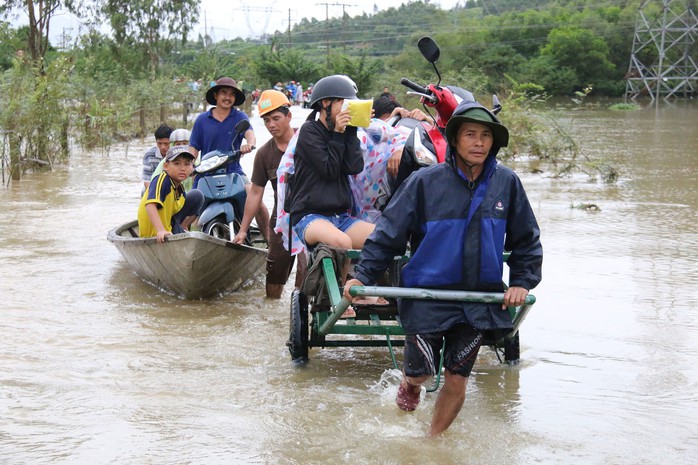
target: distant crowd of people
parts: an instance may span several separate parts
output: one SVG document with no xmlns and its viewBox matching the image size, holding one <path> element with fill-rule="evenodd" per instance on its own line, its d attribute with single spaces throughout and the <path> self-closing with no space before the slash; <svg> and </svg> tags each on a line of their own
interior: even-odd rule
<svg viewBox="0 0 698 465">
<path fill-rule="evenodd" d="M 309 83 L 305 89 L 300 81 L 291 80 L 285 83 L 279 81 L 271 88 L 285 95 L 288 99 L 291 105 L 297 105 L 305 108 L 309 108 L 310 97 L 313 89 L 313 82 Z M 256 88 L 251 94 L 253 105 L 256 104 L 263 90 Z"/>
</svg>

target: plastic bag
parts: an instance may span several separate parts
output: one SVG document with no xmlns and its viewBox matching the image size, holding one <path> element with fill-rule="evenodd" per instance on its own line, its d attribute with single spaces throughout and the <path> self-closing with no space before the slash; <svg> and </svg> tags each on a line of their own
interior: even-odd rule
<svg viewBox="0 0 698 465">
<path fill-rule="evenodd" d="M 365 128 L 369 126 L 371 122 L 371 114 L 373 102 L 372 100 L 353 100 L 345 99 L 342 106 L 342 110 L 348 109 L 351 116 L 351 118 L 348 125 L 356 127 L 361 127 Z"/>
</svg>

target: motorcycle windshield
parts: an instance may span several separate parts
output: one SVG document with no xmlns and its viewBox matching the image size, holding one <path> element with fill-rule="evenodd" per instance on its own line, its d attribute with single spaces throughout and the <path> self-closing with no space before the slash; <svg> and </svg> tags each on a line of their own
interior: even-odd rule
<svg viewBox="0 0 698 465">
<path fill-rule="evenodd" d="M 228 157 L 224 155 L 218 155 L 202 160 L 198 166 L 195 171 L 198 173 L 203 173 L 214 170 L 221 166 L 226 161 Z"/>
</svg>

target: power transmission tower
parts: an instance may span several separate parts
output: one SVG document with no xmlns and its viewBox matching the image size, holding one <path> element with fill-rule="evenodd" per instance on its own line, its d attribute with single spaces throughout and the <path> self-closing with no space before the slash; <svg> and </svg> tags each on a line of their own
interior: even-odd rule
<svg viewBox="0 0 698 465">
<path fill-rule="evenodd" d="M 267 34 L 267 30 L 272 13 L 277 12 L 271 7 L 250 7 L 241 1 L 242 8 L 250 34 L 254 37 L 259 37 Z M 252 12 L 265 15 L 264 20 L 264 24 L 261 28 L 259 22 L 251 23 L 250 18 Z"/>
<path fill-rule="evenodd" d="M 645 0 L 641 4 L 635 30 L 629 69 L 626 75 L 626 88 L 625 97 L 633 99 L 642 95 L 648 95 L 654 100 L 662 96 L 666 99 L 679 96 L 688 97 L 695 94 L 698 83 L 698 68 L 696 64 L 696 39 L 698 39 L 698 20 L 695 13 L 695 0 Z"/>
</svg>

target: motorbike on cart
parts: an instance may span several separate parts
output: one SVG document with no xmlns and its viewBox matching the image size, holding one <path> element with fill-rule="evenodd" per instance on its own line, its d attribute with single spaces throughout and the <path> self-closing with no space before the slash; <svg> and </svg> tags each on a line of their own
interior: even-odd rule
<svg viewBox="0 0 698 465">
<path fill-rule="evenodd" d="M 233 172 L 227 172 L 227 168 L 230 163 L 240 160 L 241 153 L 239 149 L 226 152 L 215 150 L 203 155 L 199 164 L 194 170 L 196 174 L 195 187 L 203 193 L 205 199 L 203 208 L 198 220 L 202 232 L 221 239 L 232 240 L 239 231 L 243 216 L 246 197 L 245 183 L 241 174 Z M 251 246 L 264 240 L 258 228 L 251 227 L 245 243 Z M 247 120 L 242 120 L 236 126 L 232 146 L 249 128 L 251 123 Z"/>
<path fill-rule="evenodd" d="M 430 37 L 426 36 L 419 39 L 417 46 L 422 55 L 433 67 L 438 79 L 437 83 L 424 86 L 416 83 L 405 77 L 401 78 L 401 84 L 410 89 L 406 94 L 419 96 L 425 111 L 435 119 L 433 123 L 400 120 L 399 115 L 390 119 L 389 124 L 394 125 L 407 125 L 413 128 L 405 144 L 397 175 L 389 179 L 390 192 L 394 193 L 404 180 L 412 173 L 422 167 L 433 165 L 445 161 L 448 144 L 444 135 L 446 125 L 458 105 L 464 101 L 476 101 L 472 93 L 465 89 L 455 86 L 441 86 L 441 76 L 436 64 L 440 56 L 440 50 L 436 42 Z M 491 111 L 495 114 L 501 111 L 502 107 L 497 97 L 493 94 L 493 105 Z M 435 116 L 431 113 L 430 109 L 435 109 Z"/>
<path fill-rule="evenodd" d="M 385 280 L 391 286 L 353 286 L 350 295 L 384 297 L 389 305 L 355 304 L 342 297 L 343 287 L 339 272 L 344 269 L 347 260 L 359 259 L 360 250 L 348 250 L 340 257 L 324 244 L 318 244 L 308 258 L 308 274 L 317 273 L 319 278 L 312 280 L 307 277 L 303 289 L 294 290 L 291 297 L 288 347 L 293 363 L 301 365 L 309 362 L 309 348 L 342 347 L 387 347 L 394 368 L 399 368 L 393 348 L 404 345 L 405 334 L 401 324 L 397 307 L 397 298 L 462 301 L 484 303 L 502 303 L 504 293 L 456 291 L 398 287 L 400 271 L 410 256 L 395 257 Z M 440 54 L 439 48 L 430 37 L 422 37 L 417 44 L 420 52 L 433 66 L 438 78 L 437 84 L 419 85 L 404 77 L 400 82 L 411 90 L 408 94 L 418 95 L 428 114 L 432 107 L 436 113 L 433 123 L 419 122 L 410 118 L 393 117 L 389 122 L 393 126 L 406 126 L 411 131 L 404 147 L 397 178 L 390 180 L 391 194 L 412 173 L 420 168 L 445 161 L 448 145 L 444 135 L 446 125 L 458 105 L 464 101 L 476 101 L 471 92 L 456 86 L 441 86 L 441 76 L 435 64 Z M 501 334 L 489 331 L 484 334 L 483 345 L 492 347 L 501 361 L 514 366 L 520 361 L 519 329 L 537 298 L 530 293 L 522 306 L 506 308 L 512 318 L 513 330 Z M 357 316 L 351 318 L 341 318 L 344 312 L 351 303 Z M 496 115 L 503 108 L 494 94 L 492 112 Z M 440 368 L 434 386 L 430 391 L 439 388 Z M 508 260 L 508 253 L 504 252 L 504 261 Z M 311 287 L 306 283 L 316 283 Z"/>
</svg>

